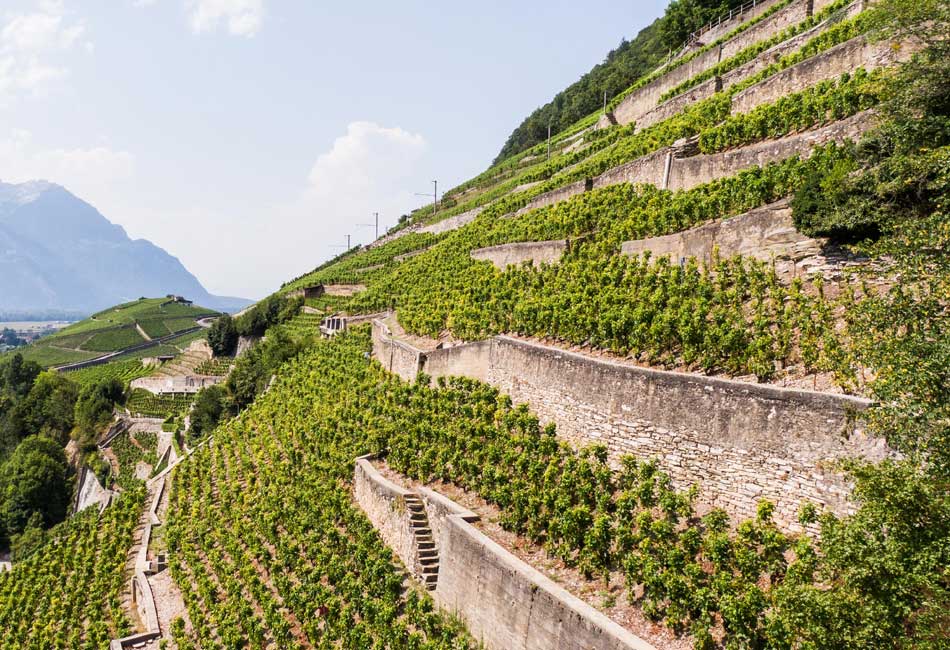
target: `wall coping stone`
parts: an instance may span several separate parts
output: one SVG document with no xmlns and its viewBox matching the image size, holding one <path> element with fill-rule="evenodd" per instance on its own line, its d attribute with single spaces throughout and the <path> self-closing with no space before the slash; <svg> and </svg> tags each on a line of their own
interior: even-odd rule
<svg viewBox="0 0 950 650">
<path fill-rule="evenodd" d="M 626 373 L 643 375 L 659 383 L 677 383 L 687 379 L 712 387 L 719 388 L 732 392 L 751 392 L 770 399 L 777 399 L 813 405 L 832 406 L 838 403 L 843 403 L 856 410 L 864 410 L 872 404 L 872 400 L 862 397 L 802 389 L 739 381 L 739 380 L 657 369 L 627 364 L 616 360 L 597 357 L 535 342 L 500 334 L 496 338 L 512 345 L 535 349 L 544 354 L 570 357 L 580 362 L 606 365 Z"/>
</svg>

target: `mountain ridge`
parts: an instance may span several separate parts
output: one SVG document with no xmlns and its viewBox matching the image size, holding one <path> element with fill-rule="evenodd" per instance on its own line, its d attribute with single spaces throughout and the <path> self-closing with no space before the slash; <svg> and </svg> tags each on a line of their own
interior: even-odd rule
<svg viewBox="0 0 950 650">
<path fill-rule="evenodd" d="M 44 180 L 34 180 L 16 184 L 0 181 L 0 293 L 3 297 L 0 307 L 7 311 L 31 311 L 58 310 L 90 312 L 146 295 L 180 294 L 220 311 L 236 310 L 251 302 L 242 298 L 210 294 L 177 257 L 144 238 L 131 239 L 123 227 L 110 221 L 93 206 L 60 185 Z"/>
</svg>

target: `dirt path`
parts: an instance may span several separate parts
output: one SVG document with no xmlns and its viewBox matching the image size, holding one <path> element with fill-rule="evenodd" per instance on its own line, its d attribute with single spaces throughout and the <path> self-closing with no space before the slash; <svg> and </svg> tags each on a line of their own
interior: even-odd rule
<svg viewBox="0 0 950 650">
<path fill-rule="evenodd" d="M 184 620 L 187 632 L 190 634 L 192 627 L 180 590 L 171 575 L 171 571 L 167 570 L 151 575 L 147 578 L 153 594 L 162 635 L 161 639 L 167 640 L 167 648 L 172 649 L 178 648 L 171 637 L 172 622 L 179 617 Z M 172 477 L 169 473 L 165 479 L 165 489 L 156 513 L 160 522 L 165 523 L 172 481 Z M 153 545 L 153 551 L 160 553 L 168 550 L 156 547 L 165 545 L 159 542 L 164 538 L 153 529 L 153 540 L 160 543 Z M 148 646 L 158 648 L 160 644 L 157 640 Z"/>
<path fill-rule="evenodd" d="M 139 323 L 136 323 L 135 326 L 136 331 L 143 337 L 145 341 L 151 342 L 152 339 L 145 331 L 140 325 Z"/>
</svg>

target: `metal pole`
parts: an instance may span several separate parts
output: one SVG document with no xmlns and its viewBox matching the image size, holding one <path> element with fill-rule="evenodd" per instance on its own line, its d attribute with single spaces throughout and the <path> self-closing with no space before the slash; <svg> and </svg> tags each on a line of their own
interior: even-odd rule
<svg viewBox="0 0 950 650">
<path fill-rule="evenodd" d="M 375 238 L 378 239 L 379 214 L 380 213 L 376 212 L 374 213 L 375 217 Z"/>
<path fill-rule="evenodd" d="M 551 127 L 551 122 L 549 121 L 548 129 L 547 142 L 547 159 L 551 158 L 550 157 L 550 153 Z"/>
<path fill-rule="evenodd" d="M 434 186 L 434 195 L 433 193 L 434 201 L 434 212 L 438 210 L 438 199 L 437 184 L 437 180 L 433 180 Z"/>
<path fill-rule="evenodd" d="M 603 114 L 606 114 L 607 94 L 607 92 L 605 89 L 603 96 Z"/>
<path fill-rule="evenodd" d="M 351 247 L 351 235 L 348 234 L 346 235 L 347 239 L 347 251 L 349 251 Z"/>
</svg>

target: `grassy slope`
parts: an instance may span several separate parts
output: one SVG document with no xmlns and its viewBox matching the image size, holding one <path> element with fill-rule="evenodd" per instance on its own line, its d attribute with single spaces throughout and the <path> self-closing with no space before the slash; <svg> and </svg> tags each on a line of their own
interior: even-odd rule
<svg viewBox="0 0 950 650">
<path fill-rule="evenodd" d="M 46 366 L 50 366 L 93 358 L 102 354 L 130 347 L 146 341 L 136 328 L 136 323 L 153 339 L 192 328 L 196 320 L 217 313 L 201 306 L 169 303 L 167 298 L 146 298 L 115 306 L 97 313 L 31 345 L 20 350 L 24 357 Z"/>
</svg>

